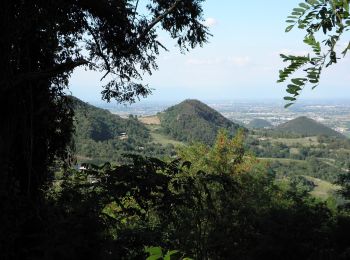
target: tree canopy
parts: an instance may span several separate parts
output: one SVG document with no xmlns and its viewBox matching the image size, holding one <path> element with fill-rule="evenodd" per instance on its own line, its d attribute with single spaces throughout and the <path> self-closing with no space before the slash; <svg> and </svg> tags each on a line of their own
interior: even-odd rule
<svg viewBox="0 0 350 260">
<path fill-rule="evenodd" d="M 283 98 L 290 102 L 286 106 L 293 104 L 296 100 L 303 88 L 309 83 L 313 89 L 319 84 L 320 77 L 322 70 L 337 62 L 340 58 L 345 56 L 350 48 L 350 42 L 345 46 L 339 48 L 339 44 L 350 27 L 349 0 L 305 0 L 305 2 L 300 3 L 298 7 L 294 8 L 290 16 L 288 16 L 286 21 L 289 25 L 285 28 L 287 33 L 296 27 L 306 32 L 303 42 L 311 48 L 311 52 L 306 55 L 290 55 L 280 54 L 281 58 L 288 64 L 284 69 L 280 70 L 278 82 L 285 82 L 294 74 L 298 71 L 302 71 L 304 76 L 295 78 L 291 78 L 291 82 L 287 86 L 288 96 Z"/>
<path fill-rule="evenodd" d="M 146 1 L 132 0 L 63 0 L 33 1 L 5 0 L 1 2 L 0 19 L 2 34 L 0 41 L 0 56 L 1 60 L 0 79 L 0 103 L 3 109 L 0 110 L 1 126 L 0 131 L 0 170 L 1 174 L 0 189 L 1 213 L 0 222 L 5 224 L 0 227 L 1 252 L 8 257 L 15 253 L 17 258 L 25 259 L 21 255 L 26 249 L 25 244 L 17 241 L 27 240 L 36 245 L 41 238 L 33 234 L 42 231 L 41 219 L 45 218 L 42 208 L 42 189 L 52 179 L 53 171 L 57 161 L 67 161 L 70 155 L 71 136 L 74 130 L 73 123 L 73 107 L 70 99 L 65 96 L 71 74 L 76 67 L 83 66 L 87 69 L 101 71 L 106 82 L 103 87 L 102 98 L 108 101 L 114 99 L 120 102 L 134 102 L 137 98 L 147 96 L 150 92 L 150 88 L 141 82 L 143 73 L 151 74 L 157 67 L 156 59 L 161 49 L 167 49 L 159 40 L 157 28 L 160 28 L 176 40 L 180 50 L 185 51 L 205 43 L 209 35 L 208 30 L 202 23 L 202 0 L 187 1 L 183 0 L 150 0 Z M 26 258 L 30 258 L 31 252 L 26 252 Z"/>
</svg>

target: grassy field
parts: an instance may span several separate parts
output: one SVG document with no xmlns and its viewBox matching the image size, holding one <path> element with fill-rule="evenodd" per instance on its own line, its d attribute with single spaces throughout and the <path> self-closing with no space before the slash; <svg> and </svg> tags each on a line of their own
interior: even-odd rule
<svg viewBox="0 0 350 260">
<path fill-rule="evenodd" d="M 260 160 L 273 161 L 277 161 L 281 163 L 295 163 L 304 164 L 307 162 L 304 160 L 300 160 L 285 158 L 274 158 L 262 157 L 257 158 Z"/>
<path fill-rule="evenodd" d="M 303 176 L 308 180 L 313 182 L 315 186 L 314 190 L 310 192 L 311 196 L 312 194 L 313 196 L 323 200 L 327 200 L 335 192 L 340 189 L 340 186 L 336 185 L 326 181 L 308 176 Z"/>
<path fill-rule="evenodd" d="M 282 143 L 288 146 L 299 145 L 299 144 L 308 147 L 314 145 L 318 145 L 319 143 L 316 136 L 312 136 L 314 137 L 293 138 L 272 138 L 270 137 L 266 139 L 274 143 Z"/>
<path fill-rule="evenodd" d="M 153 143 L 158 143 L 162 145 L 164 145 L 171 144 L 175 146 L 179 146 L 184 145 L 184 143 L 173 139 L 157 131 L 161 128 L 159 127 L 161 126 L 152 124 L 153 125 L 146 125 L 146 126 L 150 131 L 153 141 Z"/>
<path fill-rule="evenodd" d="M 160 121 L 158 117 L 159 116 L 153 115 L 155 116 L 151 116 L 139 117 L 138 118 L 139 121 L 146 125 L 160 125 Z"/>
</svg>

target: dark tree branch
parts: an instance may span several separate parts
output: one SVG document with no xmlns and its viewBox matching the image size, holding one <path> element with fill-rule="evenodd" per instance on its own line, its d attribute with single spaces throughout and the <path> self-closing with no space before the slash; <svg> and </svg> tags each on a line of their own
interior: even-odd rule
<svg viewBox="0 0 350 260">
<path fill-rule="evenodd" d="M 88 30 L 91 34 L 97 47 L 97 50 L 98 54 L 103 60 L 105 64 L 106 68 L 106 72 L 102 78 L 100 79 L 101 81 L 111 72 L 111 68 L 109 62 L 107 58 L 103 53 L 103 51 L 96 35 L 93 31 L 93 30 L 89 25 L 87 21 L 86 24 Z"/>
<path fill-rule="evenodd" d="M 182 0 L 176 0 L 172 6 L 171 6 L 160 15 L 153 20 L 145 29 L 141 34 L 130 47 L 125 53 L 130 53 L 133 49 L 137 47 L 138 45 L 147 35 L 153 28 L 155 26 L 163 19 L 175 9 Z"/>
<path fill-rule="evenodd" d="M 60 64 L 59 64 L 48 70 L 36 72 L 31 72 L 18 75 L 12 77 L 12 79 L 8 80 L 1 80 L 0 85 L 5 85 L 7 84 L 13 86 L 17 86 L 25 82 L 46 79 L 54 77 L 61 73 L 68 72 L 79 66 L 83 65 L 87 65 L 89 62 L 84 59 L 80 59 L 75 61 L 70 61 Z"/>
</svg>

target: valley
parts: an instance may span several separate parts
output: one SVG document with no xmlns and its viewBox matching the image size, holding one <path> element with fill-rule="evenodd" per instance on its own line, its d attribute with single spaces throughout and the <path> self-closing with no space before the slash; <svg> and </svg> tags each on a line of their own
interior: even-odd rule
<svg viewBox="0 0 350 260">
<path fill-rule="evenodd" d="M 277 107 L 273 108 L 271 104 L 247 104 L 227 105 L 217 103 L 208 105 L 196 100 L 186 100 L 168 108 L 160 106 L 156 107 L 162 111 L 156 111 L 149 106 L 136 106 L 141 110 L 134 110 L 134 115 L 125 115 L 126 110 L 122 110 L 119 115 L 115 115 L 115 110 L 109 108 L 104 110 L 88 105 L 95 113 L 95 117 L 90 118 L 91 126 L 83 126 L 89 130 L 78 128 L 76 142 L 77 146 L 78 162 L 101 163 L 105 161 L 123 162 L 122 155 L 131 153 L 156 157 L 170 160 L 177 157 L 178 149 L 194 142 L 199 142 L 210 145 L 215 139 L 217 133 L 220 128 L 226 129 L 230 136 L 234 136 L 239 127 L 245 130 L 245 149 L 251 153 L 266 164 L 270 172 L 276 176 L 276 180 L 302 178 L 313 184 L 310 193 L 322 200 L 326 200 L 332 197 L 337 197 L 335 183 L 339 175 L 347 172 L 350 164 L 350 140 L 345 137 L 350 129 L 343 127 L 343 133 L 338 132 L 341 127 L 350 124 L 346 112 L 348 107 L 344 105 L 337 115 L 329 104 L 323 106 L 311 105 L 299 105 L 288 110 L 281 109 L 279 114 Z M 86 135 L 82 137 L 81 133 L 95 133 L 103 130 L 105 125 L 110 125 L 114 132 L 109 134 L 110 138 L 103 140 L 94 140 Z M 115 117 L 114 123 L 103 123 L 106 119 L 110 120 Z M 104 114 L 104 118 L 96 117 L 99 113 Z M 76 115 L 83 116 L 81 112 Z M 119 136 L 124 133 L 124 137 Z"/>
</svg>

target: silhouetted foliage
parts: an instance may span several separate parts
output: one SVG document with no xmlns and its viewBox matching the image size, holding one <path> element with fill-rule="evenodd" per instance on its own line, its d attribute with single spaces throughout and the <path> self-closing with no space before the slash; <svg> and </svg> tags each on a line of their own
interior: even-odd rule
<svg viewBox="0 0 350 260">
<path fill-rule="evenodd" d="M 158 25 L 174 38 L 182 51 L 205 43 L 208 35 L 207 28 L 201 23 L 202 17 L 201 0 L 187 1 L 142 1 L 147 7 L 141 7 L 147 14 L 139 13 L 139 1 L 130 0 L 116 1 L 66 0 L 32 1 L 6 0 L 1 2 L 0 21 L 2 32 L 0 43 L 1 70 L 0 91 L 1 114 L 0 143 L 0 165 L 1 179 L 0 188 L 1 212 L 0 223 L 8 223 L 0 228 L 2 247 L 1 253 L 5 259 L 12 253 L 29 258 L 38 258 L 35 252 L 26 252 L 35 242 L 30 237 L 36 224 L 47 217 L 41 209 L 42 202 L 41 189 L 52 176 L 51 168 L 57 160 L 67 159 L 71 152 L 67 148 L 70 143 L 73 124 L 73 109 L 65 93 L 73 69 L 81 65 L 88 69 L 105 72 L 102 93 L 103 99 L 131 102 L 150 93 L 150 89 L 140 83 L 143 73 L 151 74 L 152 70 L 157 69 L 156 59 L 161 48 L 165 48 L 159 40 L 156 28 Z M 110 137 L 109 132 L 96 127 L 97 131 L 91 133 L 94 138 L 103 139 Z"/>
</svg>

